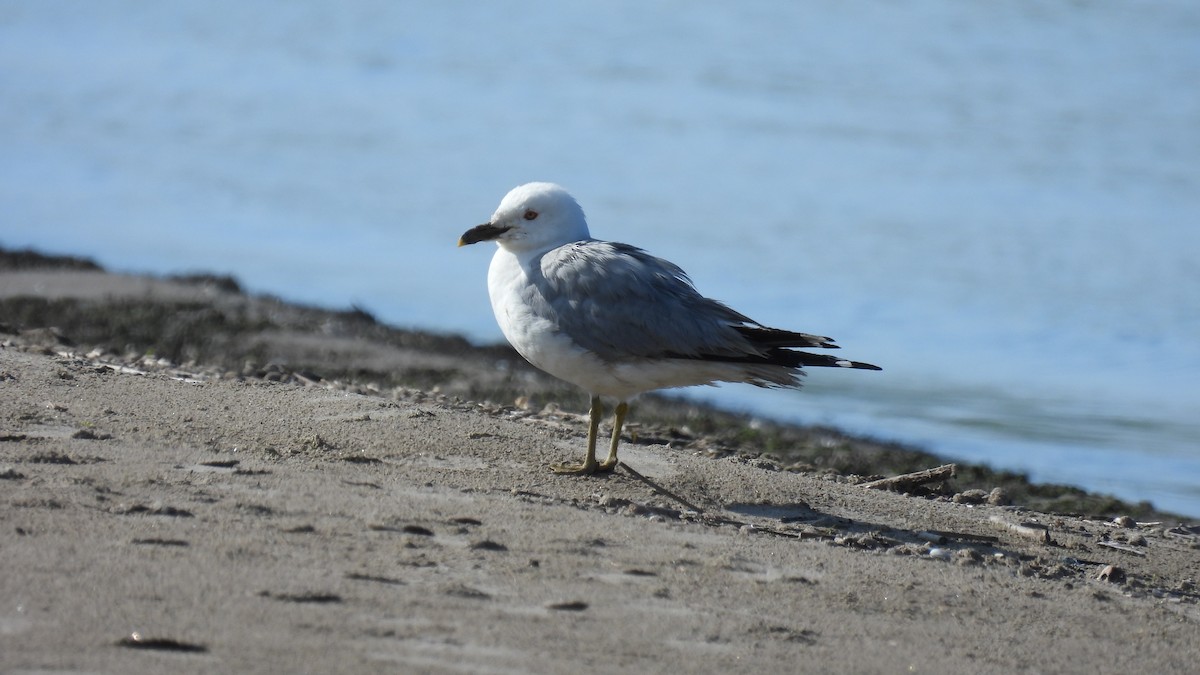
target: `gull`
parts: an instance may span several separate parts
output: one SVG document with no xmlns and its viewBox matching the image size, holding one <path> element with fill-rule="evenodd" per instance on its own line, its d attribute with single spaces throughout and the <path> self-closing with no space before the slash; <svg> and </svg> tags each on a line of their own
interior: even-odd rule
<svg viewBox="0 0 1200 675">
<path fill-rule="evenodd" d="M 555 473 L 585 475 L 613 470 L 617 465 L 618 444 L 631 398 L 656 389 L 737 382 L 772 388 L 800 388 L 804 365 L 879 370 L 875 365 L 800 351 L 793 348 L 838 348 L 831 338 L 767 327 L 717 301 L 699 294 L 682 268 L 630 245 L 591 238 L 583 209 L 565 189 L 553 183 L 535 182 L 521 185 L 508 192 L 488 222 L 469 229 L 458 239 L 458 247 L 493 240 L 499 245 L 488 270 L 488 290 L 495 317 L 505 337 L 521 356 L 539 369 L 588 391 L 591 397 L 589 434 L 584 462 L 557 462 L 550 467 Z M 617 400 L 608 457 L 598 463 L 596 456 L 597 435 L 604 411 L 602 397 Z"/>
</svg>

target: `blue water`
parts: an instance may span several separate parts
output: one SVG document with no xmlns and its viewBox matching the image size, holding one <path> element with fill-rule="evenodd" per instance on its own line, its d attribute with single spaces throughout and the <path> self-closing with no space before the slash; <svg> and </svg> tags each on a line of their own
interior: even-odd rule
<svg viewBox="0 0 1200 675">
<path fill-rule="evenodd" d="M 597 237 L 633 242 L 684 266 L 702 290 L 765 323 L 836 336 L 848 356 L 881 364 L 884 373 L 813 372 L 805 392 L 763 392 L 743 385 L 690 391 L 730 407 L 924 444 L 935 450 L 1200 516 L 1200 86 L 1200 5 L 1190 1 L 973 3 L 911 0 L 830 3 L 726 2 L 252 2 L 158 3 L 0 0 L 0 244 L 91 256 L 115 270 L 169 272 L 201 269 L 235 274 L 254 290 L 327 306 L 361 305 L 392 324 L 466 333 L 478 341 L 500 340 L 485 294 L 488 247 L 454 248 L 457 234 L 487 218 L 508 188 L 531 179 L 560 181 L 580 198 Z"/>
</svg>

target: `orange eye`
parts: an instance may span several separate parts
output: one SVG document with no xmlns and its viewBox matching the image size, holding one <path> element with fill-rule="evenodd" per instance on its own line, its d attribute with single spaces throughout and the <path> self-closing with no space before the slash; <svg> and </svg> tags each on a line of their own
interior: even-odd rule
<svg viewBox="0 0 1200 675">
<path fill-rule="evenodd" d="M 524 219 L 531 221 L 537 218 L 539 214 L 533 210 L 527 210 L 523 215 Z"/>
</svg>

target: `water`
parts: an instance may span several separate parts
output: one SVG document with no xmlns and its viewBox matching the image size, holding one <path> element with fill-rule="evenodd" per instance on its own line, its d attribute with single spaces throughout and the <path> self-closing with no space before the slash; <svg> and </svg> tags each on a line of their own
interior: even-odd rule
<svg viewBox="0 0 1200 675">
<path fill-rule="evenodd" d="M 203 3 L 0 2 L 0 244 L 92 256 L 112 269 L 157 272 L 205 270 L 233 273 L 254 290 L 327 306 L 361 305 L 392 324 L 461 332 L 479 341 L 499 340 L 483 288 L 488 248 L 454 249 L 456 235 L 487 218 L 507 189 L 528 179 L 560 181 L 580 198 L 598 237 L 634 242 L 685 267 L 702 290 L 765 323 L 834 335 L 849 356 L 883 365 L 884 373 L 816 372 L 803 392 L 762 392 L 742 385 L 691 391 L 730 407 L 924 444 L 935 450 L 1200 516 L 1200 88 L 1200 6 L 1188 1 L 960 3 L 949 0 L 827 3 L 464 3 L 210 1 Z"/>
</svg>

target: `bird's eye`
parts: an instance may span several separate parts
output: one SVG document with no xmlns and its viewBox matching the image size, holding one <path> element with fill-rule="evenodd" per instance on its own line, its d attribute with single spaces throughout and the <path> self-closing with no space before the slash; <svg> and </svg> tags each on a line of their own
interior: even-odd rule
<svg viewBox="0 0 1200 675">
<path fill-rule="evenodd" d="M 526 210 L 523 216 L 525 220 L 531 221 L 537 218 L 539 214 L 533 210 Z"/>
</svg>

